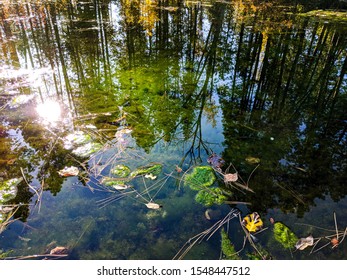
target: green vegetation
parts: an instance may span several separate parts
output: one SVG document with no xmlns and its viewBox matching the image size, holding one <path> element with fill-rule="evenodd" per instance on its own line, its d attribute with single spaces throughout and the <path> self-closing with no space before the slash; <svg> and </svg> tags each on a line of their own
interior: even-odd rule
<svg viewBox="0 0 347 280">
<path fill-rule="evenodd" d="M 102 144 L 95 142 L 90 142 L 88 143 L 83 145 L 79 147 L 72 151 L 72 153 L 80 157 L 86 158 L 87 157 L 88 157 L 102 149 Z"/>
<path fill-rule="evenodd" d="M 195 199 L 197 202 L 202 204 L 207 207 L 209 207 L 215 204 L 220 205 L 224 203 L 227 199 L 227 197 L 223 194 L 221 189 L 219 188 L 208 188 L 210 189 L 205 189 L 201 190 L 196 194 Z"/>
<path fill-rule="evenodd" d="M 310 12 L 299 14 L 302 16 L 316 17 L 317 19 L 326 20 L 324 21 L 328 20 L 332 22 L 340 22 L 347 23 L 347 12 L 336 11 L 330 10 L 311 10 L 313 11 L 308 11 Z"/>
<path fill-rule="evenodd" d="M 287 226 L 280 222 L 276 222 L 275 224 L 274 222 L 274 228 L 273 230 L 275 239 L 280 243 L 282 244 L 284 248 L 293 248 L 297 242 L 298 240 L 298 238 Z"/>
<path fill-rule="evenodd" d="M 127 177 L 130 173 L 131 171 L 129 167 L 125 165 L 123 165 L 119 164 L 121 165 L 116 165 L 115 167 L 111 169 L 111 173 L 119 177 L 123 178 Z"/>
<path fill-rule="evenodd" d="M 158 163 L 154 163 L 143 167 L 140 167 L 130 173 L 130 177 L 135 177 L 141 175 L 145 175 L 150 174 L 155 175 L 159 175 L 162 170 L 162 164 Z"/>
<path fill-rule="evenodd" d="M 221 248 L 223 255 L 223 259 L 230 260 L 240 260 L 240 258 L 235 250 L 234 246 L 230 240 L 226 231 L 222 227 L 221 234 Z"/>
<path fill-rule="evenodd" d="M 193 168 L 193 171 L 185 176 L 185 185 L 190 187 L 193 190 L 201 190 L 201 189 L 210 187 L 215 181 L 216 179 L 213 168 L 209 166 L 198 166 Z"/>
</svg>

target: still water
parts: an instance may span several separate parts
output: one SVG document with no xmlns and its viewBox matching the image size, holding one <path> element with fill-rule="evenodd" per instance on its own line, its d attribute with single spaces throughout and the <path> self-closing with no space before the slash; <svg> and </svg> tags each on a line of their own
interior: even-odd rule
<svg viewBox="0 0 347 280">
<path fill-rule="evenodd" d="M 291 6 L 252 5 L 246 1 L 131 1 L 124 0 L 64 1 L 9 1 L 0 1 L 0 89 L 0 166 L 1 188 L 11 185 L 0 195 L 0 257 L 5 258 L 29 258 L 33 255 L 51 258 L 50 254 L 56 247 L 64 247 L 64 259 L 226 259 L 226 249 L 221 249 L 222 232 L 226 232 L 239 258 L 306 259 L 346 259 L 347 199 L 346 114 L 347 26 L 344 12 L 335 16 L 324 14 L 295 14 Z M 190 187 L 187 178 L 199 166 L 212 166 L 215 180 L 206 193 L 220 191 L 222 199 L 203 203 L 196 197 L 202 182 Z M 297 238 L 313 237 L 314 243 L 303 250 L 281 244 L 274 236 L 275 222 L 284 223 Z M 240 223 L 247 214 L 258 212 L 263 226 L 251 235 Z M 236 183 L 224 182 L 224 174 L 238 175 Z M 61 174 L 62 169 L 73 166 L 77 168 L 77 174 Z M 132 173 L 152 166 L 160 166 L 157 170 L 142 174 Z M 220 166 L 207 161 L 212 154 L 224 164 Z M 113 171 L 121 166 L 127 173 L 120 176 Z M 116 186 L 109 186 L 117 177 Z"/>
</svg>

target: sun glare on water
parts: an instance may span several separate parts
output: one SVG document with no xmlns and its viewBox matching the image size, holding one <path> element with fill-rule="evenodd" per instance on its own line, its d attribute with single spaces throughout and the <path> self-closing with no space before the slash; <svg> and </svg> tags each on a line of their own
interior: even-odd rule
<svg viewBox="0 0 347 280">
<path fill-rule="evenodd" d="M 51 100 L 49 100 L 37 105 L 36 110 L 38 114 L 42 120 L 44 124 L 48 124 L 54 126 L 58 123 L 57 122 L 61 119 L 61 108 L 59 103 L 55 101 Z"/>
</svg>

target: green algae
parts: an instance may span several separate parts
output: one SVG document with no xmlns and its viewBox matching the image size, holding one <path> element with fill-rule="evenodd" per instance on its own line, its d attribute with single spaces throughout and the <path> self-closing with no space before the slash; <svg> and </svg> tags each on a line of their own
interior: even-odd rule
<svg viewBox="0 0 347 280">
<path fill-rule="evenodd" d="M 224 203 L 227 199 L 227 197 L 225 196 L 220 188 L 210 188 L 206 190 L 201 190 L 197 193 L 195 197 L 195 201 L 199 203 L 205 205 L 203 206 L 209 207 L 215 204 L 220 205 Z"/>
<path fill-rule="evenodd" d="M 84 145 L 92 141 L 92 139 L 90 135 L 82 131 L 76 131 L 66 136 L 64 140 L 66 141 L 65 144 L 65 145 L 67 148 L 71 146 L 78 145 L 76 146 L 83 145 Z"/>
<path fill-rule="evenodd" d="M 185 185 L 190 187 L 193 190 L 200 190 L 203 188 L 207 188 L 209 187 L 215 182 L 216 178 L 213 168 L 209 166 L 198 166 L 193 168 L 193 171 L 185 176 Z"/>
<path fill-rule="evenodd" d="M 130 173 L 131 171 L 129 167 L 125 165 L 120 164 L 115 166 L 113 166 L 115 167 L 111 169 L 111 173 L 119 177 L 123 178 L 127 177 Z"/>
<path fill-rule="evenodd" d="M 72 153 L 76 155 L 77 156 L 85 158 L 89 157 L 93 154 L 101 150 L 103 146 L 102 145 L 102 144 L 95 142 L 89 142 L 73 150 Z"/>
<path fill-rule="evenodd" d="M 297 242 L 298 240 L 298 238 L 287 226 L 280 222 L 276 222 L 274 225 L 274 229 L 273 230 L 275 239 L 285 248 L 293 248 Z"/>
<path fill-rule="evenodd" d="M 130 173 L 130 177 L 134 177 L 142 175 L 150 174 L 155 175 L 159 175 L 162 170 L 162 164 L 158 163 L 154 163 L 146 166 L 140 167 Z"/>
<path fill-rule="evenodd" d="M 223 255 L 223 259 L 230 260 L 240 260 L 240 258 L 235 250 L 234 246 L 230 240 L 228 235 L 226 231 L 222 227 L 221 234 L 221 248 Z"/>
<path fill-rule="evenodd" d="M 117 178 L 109 177 L 105 177 L 101 180 L 101 184 L 105 185 L 105 186 L 109 187 L 118 188 L 116 187 L 123 188 L 121 187 L 126 188 L 131 186 L 127 185 L 127 182 L 130 181 L 125 178 Z"/>
</svg>

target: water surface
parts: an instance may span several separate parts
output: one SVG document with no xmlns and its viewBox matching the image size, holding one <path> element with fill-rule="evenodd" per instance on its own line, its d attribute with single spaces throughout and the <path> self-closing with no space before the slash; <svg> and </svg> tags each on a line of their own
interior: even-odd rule
<svg viewBox="0 0 347 280">
<path fill-rule="evenodd" d="M 294 7 L 256 6 L 237 1 L 171 1 L 148 6 L 142 1 L 96 1 L 22 1 L 1 1 L 0 102 L 0 177 L 3 182 L 13 178 L 25 178 L 18 184 L 16 196 L 2 203 L 0 251 L 10 257 L 48 254 L 54 247 L 63 246 L 69 249 L 68 259 L 173 259 L 186 242 L 233 211 L 243 217 L 255 211 L 259 213 L 264 223 L 264 231 L 258 234 L 256 246 L 265 250 L 275 259 L 346 259 L 346 242 L 333 249 L 330 240 L 336 235 L 335 212 L 339 240 L 342 242 L 347 224 L 346 175 L 346 110 L 347 28 L 344 20 L 293 14 Z M 230 170 L 238 173 L 254 192 L 225 185 L 220 175 L 213 186 L 221 188 L 229 200 L 240 203 L 205 206 L 195 201 L 196 192 L 184 184 L 184 178 L 194 166 L 209 165 L 207 159 L 214 152 L 225 160 L 223 171 L 232 163 Z M 133 192 L 118 191 L 106 187 L 101 181 L 116 164 L 124 164 L 133 170 L 154 162 L 162 164 L 162 170 L 155 180 L 139 177 L 131 181 Z M 287 249 L 275 240 L 269 218 L 285 223 L 299 237 L 314 236 L 317 246 L 303 250 Z M 220 230 L 195 245 L 183 258 L 189 259 L 222 259 Z M 248 259 L 254 248 L 247 242 L 243 248 L 244 233 L 238 215 L 223 225 L 241 258 Z M 66 136 L 77 132 L 89 137 L 83 140 L 96 145 L 90 154 L 82 156 L 75 153 Z M 57 172 L 67 166 L 79 167 L 79 176 L 63 177 Z M 148 209 L 145 204 L 152 201 L 164 206 L 158 210 Z M 212 220 L 206 219 L 204 212 L 209 209 L 215 210 Z M 118 200 L 120 193 L 127 194 Z"/>
</svg>

